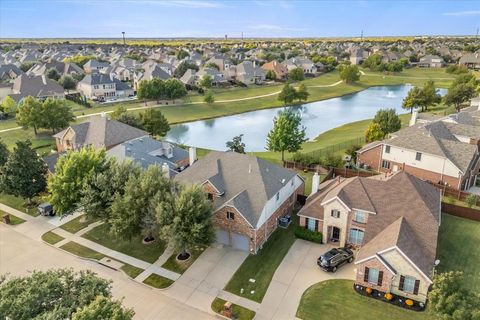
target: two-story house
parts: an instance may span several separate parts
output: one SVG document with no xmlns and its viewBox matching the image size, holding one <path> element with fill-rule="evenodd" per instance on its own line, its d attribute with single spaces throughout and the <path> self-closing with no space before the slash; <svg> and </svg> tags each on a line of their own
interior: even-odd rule
<svg viewBox="0 0 480 320">
<path fill-rule="evenodd" d="M 253 156 L 231 152 L 224 152 L 212 151 L 175 176 L 175 180 L 184 185 L 193 184 L 201 185 L 214 205 L 213 223 L 217 229 L 216 234 L 218 243 L 229 245 L 235 248 L 256 254 L 268 238 L 277 227 L 279 218 L 291 214 L 298 194 L 303 194 L 304 188 L 304 180 L 294 172 Z"/>
<path fill-rule="evenodd" d="M 133 89 L 126 83 L 122 82 L 111 75 L 104 74 L 100 73 L 94 73 L 88 74 L 77 84 L 77 90 L 85 96 L 90 99 L 106 100 L 116 98 L 122 98 L 135 95 Z"/>
<path fill-rule="evenodd" d="M 298 213 L 300 225 L 310 230 L 323 233 L 323 242 L 359 249 L 355 256 L 356 272 L 356 284 L 366 287 L 370 287 L 384 293 L 388 292 L 424 303 L 427 298 L 428 289 L 432 282 L 433 269 L 435 265 L 436 250 L 438 231 L 441 219 L 441 194 L 435 187 L 405 172 L 398 172 L 387 177 L 379 176 L 366 178 L 358 177 L 333 179 L 318 185 L 318 174 L 313 179 L 313 192 L 307 200 L 306 204 Z"/>
</svg>

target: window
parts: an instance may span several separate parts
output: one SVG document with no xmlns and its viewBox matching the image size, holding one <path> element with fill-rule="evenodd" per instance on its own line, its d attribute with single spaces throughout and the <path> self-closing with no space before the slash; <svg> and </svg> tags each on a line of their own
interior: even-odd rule
<svg viewBox="0 0 480 320">
<path fill-rule="evenodd" d="M 316 220 L 314 219 L 308 219 L 308 230 L 312 231 L 316 231 Z"/>
<path fill-rule="evenodd" d="M 421 161 L 422 153 L 418 152 L 416 154 L 416 161 Z"/>
<path fill-rule="evenodd" d="M 294 179 L 292 179 L 291 182 L 291 186 L 294 186 Z"/>
<path fill-rule="evenodd" d="M 335 209 L 334 208 L 331 212 L 331 216 L 335 218 L 339 218 L 340 216 L 340 211 Z"/>
<path fill-rule="evenodd" d="M 390 169 L 390 162 L 385 160 L 383 160 L 382 163 L 382 168 L 386 169 Z"/>
<path fill-rule="evenodd" d="M 377 285 L 378 283 L 379 274 L 379 270 L 374 268 L 369 268 L 368 277 L 368 281 L 369 283 Z"/>
<path fill-rule="evenodd" d="M 354 221 L 360 223 L 365 223 L 366 221 L 366 214 L 364 212 L 360 211 L 355 211 L 354 214 Z"/>
<path fill-rule="evenodd" d="M 415 282 L 415 278 L 409 276 L 405 276 L 404 279 L 403 287 L 403 291 L 412 293 L 414 292 Z"/>
<path fill-rule="evenodd" d="M 227 219 L 230 220 L 234 220 L 234 216 L 235 218 L 234 212 L 227 211 Z"/>
<path fill-rule="evenodd" d="M 276 195 L 276 199 L 278 202 L 279 198 L 279 191 Z"/>
<path fill-rule="evenodd" d="M 208 194 L 208 200 L 212 201 L 213 203 L 214 198 L 213 194 L 209 193 Z"/>
<path fill-rule="evenodd" d="M 385 153 L 390 153 L 390 147 L 391 146 L 387 145 L 385 147 Z"/>
<path fill-rule="evenodd" d="M 363 242 L 364 235 L 364 231 L 357 229 L 352 228 L 351 230 L 350 228 L 349 238 L 349 242 L 356 245 L 361 245 Z"/>
</svg>

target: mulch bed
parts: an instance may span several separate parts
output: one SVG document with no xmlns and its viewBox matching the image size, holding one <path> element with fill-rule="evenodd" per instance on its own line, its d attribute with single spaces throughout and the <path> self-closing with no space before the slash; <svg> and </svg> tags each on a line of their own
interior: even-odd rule
<svg viewBox="0 0 480 320">
<path fill-rule="evenodd" d="M 371 298 L 385 302 L 405 309 L 419 312 L 424 311 L 426 306 L 422 303 L 411 299 L 409 299 L 413 301 L 413 305 L 411 306 L 406 305 L 405 302 L 407 298 L 393 294 L 391 295 L 393 296 L 391 300 L 387 300 L 385 297 L 385 292 L 373 289 L 370 294 L 366 292 L 367 287 L 357 284 L 353 284 L 353 289 L 359 294 Z"/>
</svg>

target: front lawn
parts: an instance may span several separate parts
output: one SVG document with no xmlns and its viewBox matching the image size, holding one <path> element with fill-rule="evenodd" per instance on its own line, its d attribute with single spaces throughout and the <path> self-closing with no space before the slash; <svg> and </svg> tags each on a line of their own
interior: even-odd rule
<svg viewBox="0 0 480 320">
<path fill-rule="evenodd" d="M 17 225 L 22 223 L 26 221 L 25 220 L 18 217 L 14 215 L 10 214 L 8 214 L 10 219 L 10 225 Z M 7 214 L 6 212 L 0 210 L 0 215 L 2 218 L 2 223 L 3 221 L 3 216 Z"/>
<path fill-rule="evenodd" d="M 144 271 L 145 270 L 125 263 L 120 269 L 133 279 L 134 279 Z"/>
<path fill-rule="evenodd" d="M 114 236 L 109 231 L 110 226 L 105 223 L 94 228 L 83 235 L 82 237 L 102 245 L 108 248 L 125 254 L 150 263 L 154 263 L 163 253 L 165 249 L 165 243 L 162 241 L 157 239 L 153 244 L 143 244 L 141 234 L 129 240 L 125 240 Z"/>
<path fill-rule="evenodd" d="M 203 248 L 197 248 L 199 249 L 189 250 L 190 255 L 192 256 L 186 261 L 182 262 L 177 260 L 176 258 L 179 253 L 178 252 L 171 255 L 168 259 L 162 266 L 164 268 L 177 273 L 182 274 L 190 267 L 205 249 Z"/>
<path fill-rule="evenodd" d="M 142 282 L 144 283 L 155 288 L 161 289 L 166 288 L 173 284 L 174 281 L 156 274 L 153 273 Z"/>
<path fill-rule="evenodd" d="M 6 194 L 4 193 L 0 193 L 0 203 L 1 203 L 19 211 L 26 213 L 34 217 L 39 215 L 39 214 L 36 208 L 27 209 L 25 206 L 26 200 L 22 198 L 11 195 Z"/>
<path fill-rule="evenodd" d="M 107 256 L 94 250 L 72 241 L 71 241 L 59 247 L 62 249 L 69 252 L 81 257 L 92 259 L 99 260 Z"/>
<path fill-rule="evenodd" d="M 60 226 L 60 228 L 64 229 L 64 230 L 74 234 L 85 228 L 90 224 L 98 220 L 94 219 L 89 219 L 86 215 L 82 215 Z"/>
<path fill-rule="evenodd" d="M 260 303 L 262 300 L 277 268 L 280 264 L 295 240 L 294 231 L 295 225 L 293 222 L 288 229 L 278 228 L 270 237 L 267 242 L 259 252 L 255 255 L 249 255 L 227 284 L 225 290 L 237 295 L 247 298 Z M 250 278 L 256 279 L 255 284 L 249 281 Z M 249 293 L 254 289 L 254 294 Z M 245 290 L 241 294 L 241 288 Z"/>
<path fill-rule="evenodd" d="M 234 304 L 232 304 L 232 313 L 235 318 L 235 319 L 242 320 L 252 320 L 255 316 L 256 313 L 253 311 L 238 305 Z M 219 314 L 222 314 L 226 301 L 219 298 L 215 298 L 215 299 L 212 303 L 211 307 L 213 311 Z"/>
<path fill-rule="evenodd" d="M 306 320 L 321 320 L 325 319 L 348 320 L 354 319 L 359 320 L 385 319 L 392 320 L 435 320 L 426 312 L 417 312 L 408 310 L 380 301 L 370 298 L 362 296 L 355 292 L 353 288 L 353 281 L 347 280 L 330 280 L 313 285 L 304 292 L 297 311 L 297 317 Z"/>
<path fill-rule="evenodd" d="M 58 235 L 51 231 L 48 232 L 42 235 L 42 240 L 52 245 L 53 245 L 63 240 L 64 239 L 62 236 Z"/>
<path fill-rule="evenodd" d="M 442 214 L 442 222 L 440 227 L 437 253 L 440 263 L 436 271 L 441 272 L 456 270 L 464 272 L 463 285 L 473 292 L 480 292 L 480 251 L 477 246 L 480 242 L 480 222 L 454 216 L 447 214 Z"/>
</svg>

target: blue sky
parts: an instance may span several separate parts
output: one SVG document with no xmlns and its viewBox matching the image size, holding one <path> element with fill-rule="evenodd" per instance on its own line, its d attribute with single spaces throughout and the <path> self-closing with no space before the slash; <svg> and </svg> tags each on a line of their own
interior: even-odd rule
<svg viewBox="0 0 480 320">
<path fill-rule="evenodd" d="M 473 35 L 480 24 L 480 1 L 299 1 L 221 1 L 201 0 L 195 1 L 115 0 L 0 0 L 0 37 L 120 37 L 123 30 L 128 37 L 222 37 L 226 34 L 230 37 L 240 37 L 242 31 L 245 37 L 303 37 L 358 36 L 363 29 L 365 36 L 400 35 Z"/>
</svg>

